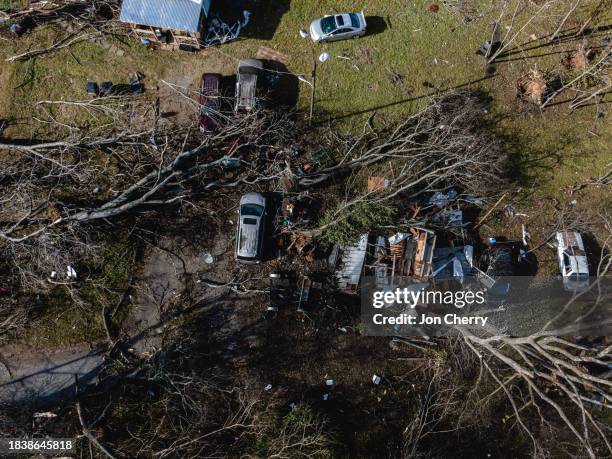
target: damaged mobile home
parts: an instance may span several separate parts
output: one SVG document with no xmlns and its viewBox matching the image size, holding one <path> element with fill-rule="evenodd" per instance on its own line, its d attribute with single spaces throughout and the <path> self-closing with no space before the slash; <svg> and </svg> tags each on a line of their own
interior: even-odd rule
<svg viewBox="0 0 612 459">
<path fill-rule="evenodd" d="M 359 288 L 362 275 L 373 276 L 377 288 L 385 288 L 402 283 L 445 283 L 455 281 L 461 284 L 475 282 L 491 287 L 496 282 L 494 278 L 479 268 L 474 256 L 474 247 L 470 242 L 465 230 L 470 223 L 464 221 L 464 206 L 482 206 L 482 200 L 470 195 L 460 195 L 454 189 L 445 193 L 436 192 L 417 202 L 410 202 L 408 206 L 414 219 L 418 216 L 434 223 L 438 229 L 435 230 L 418 226 L 391 235 L 377 234 L 363 234 L 355 244 L 344 247 L 335 246 L 329 261 L 330 266 L 334 269 L 339 289 L 346 293 L 356 293 Z M 385 179 L 380 177 L 369 177 L 368 182 L 369 192 L 387 187 Z"/>
</svg>

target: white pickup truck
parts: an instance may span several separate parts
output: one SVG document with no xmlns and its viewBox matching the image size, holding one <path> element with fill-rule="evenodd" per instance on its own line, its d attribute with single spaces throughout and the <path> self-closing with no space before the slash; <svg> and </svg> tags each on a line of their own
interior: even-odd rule
<svg viewBox="0 0 612 459">
<path fill-rule="evenodd" d="M 237 112 L 242 110 L 247 111 L 251 111 L 257 108 L 258 98 L 258 94 L 261 84 L 261 75 L 263 71 L 263 61 L 256 59 L 244 59 L 239 61 L 235 93 L 235 105 L 234 110 Z"/>
<path fill-rule="evenodd" d="M 573 231 L 564 231 L 556 233 L 557 245 L 557 250 L 561 273 L 563 281 L 564 289 L 570 291 L 580 291 L 586 289 L 589 284 L 589 272 L 587 259 L 583 241 L 580 233 Z"/>
</svg>

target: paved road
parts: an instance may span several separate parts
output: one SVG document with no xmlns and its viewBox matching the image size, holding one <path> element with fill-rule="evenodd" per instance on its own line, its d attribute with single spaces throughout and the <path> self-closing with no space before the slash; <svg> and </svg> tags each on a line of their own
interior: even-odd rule
<svg viewBox="0 0 612 459">
<path fill-rule="evenodd" d="M 36 399 L 43 402 L 74 391 L 74 375 L 78 374 L 79 382 L 83 384 L 94 382 L 99 368 L 103 360 L 104 347 L 93 348 L 88 344 L 81 344 L 76 346 L 55 351 L 49 350 L 32 349 L 25 346 L 6 346 L 0 349 L 0 403 L 16 403 L 30 399 Z"/>
<path fill-rule="evenodd" d="M 85 343 L 75 346 L 54 350 L 38 349 L 22 345 L 8 345 L 0 348 L 0 406 L 4 403 L 17 403 L 27 400 L 45 402 L 74 392 L 74 374 L 78 375 L 80 385 L 96 381 L 97 374 L 103 361 L 104 343 L 97 347 Z M 182 278 L 184 274 L 194 274 L 199 271 L 205 272 L 211 270 L 226 275 L 219 281 L 228 282 L 231 271 L 226 265 L 228 260 L 232 260 L 231 241 L 225 238 L 216 238 L 215 255 L 226 253 L 230 255 L 214 264 L 209 264 L 202 255 L 202 251 L 193 249 L 189 246 L 182 251 L 180 259 L 169 251 L 156 248 L 149 252 L 139 277 L 142 285 L 148 287 L 139 289 L 143 292 L 135 296 L 130 317 L 126 320 L 125 331 L 131 338 L 129 344 L 138 355 L 145 356 L 153 354 L 161 344 L 162 323 L 161 318 L 161 310 L 179 298 L 185 286 Z M 210 294 L 218 295 L 219 292 L 213 289 Z M 211 303 L 208 308 L 212 307 L 217 303 Z M 202 295 L 202 301 L 207 298 Z"/>
</svg>

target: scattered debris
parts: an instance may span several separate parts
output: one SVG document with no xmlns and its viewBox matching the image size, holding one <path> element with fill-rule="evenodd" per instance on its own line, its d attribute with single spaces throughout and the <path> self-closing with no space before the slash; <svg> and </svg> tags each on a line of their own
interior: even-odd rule
<svg viewBox="0 0 612 459">
<path fill-rule="evenodd" d="M 506 197 L 507 193 L 503 193 L 502 195 L 496 202 L 486 213 L 483 217 L 481 217 L 477 223 L 476 222 L 475 228 L 477 228 L 484 223 L 489 216 L 497 207 L 503 200 Z"/>
<path fill-rule="evenodd" d="M 267 384 L 269 385 L 266 385 L 264 389 L 265 391 L 269 391 L 273 388 L 272 384 Z"/>
<path fill-rule="evenodd" d="M 66 275 L 68 279 L 75 279 L 77 278 L 77 274 L 75 270 L 72 266 L 68 265 L 67 267 L 67 271 Z"/>
<path fill-rule="evenodd" d="M 270 302 L 266 312 L 276 313 L 279 309 L 281 307 L 289 303 L 289 299 L 291 294 L 290 289 L 291 284 L 289 274 L 284 272 L 274 272 L 269 275 L 270 281 Z"/>
<path fill-rule="evenodd" d="M 557 245 L 557 251 L 561 274 L 563 279 L 563 285 L 565 290 L 570 291 L 580 291 L 588 288 L 589 282 L 589 271 L 587 258 L 583 241 L 581 234 L 575 231 L 565 231 L 556 233 Z"/>
<path fill-rule="evenodd" d="M 366 267 L 373 270 L 377 286 L 382 287 L 395 283 L 398 278 L 411 278 L 416 281 L 426 279 L 432 272 L 432 259 L 436 241 L 436 236 L 433 231 L 422 228 L 412 228 L 409 233 L 397 233 L 388 238 L 379 235 L 373 247 L 373 260 Z"/>
<path fill-rule="evenodd" d="M 333 386 L 334 384 L 334 380 L 332 379 L 326 379 L 325 383 L 327 387 L 328 386 Z"/>
<path fill-rule="evenodd" d="M 428 6 L 428 11 L 435 14 L 439 12 L 439 5 L 433 3 Z"/>
<path fill-rule="evenodd" d="M 372 377 L 372 381 L 375 385 L 379 385 L 381 383 L 382 379 L 382 377 L 375 374 Z"/>
<path fill-rule="evenodd" d="M 492 33 L 491 40 L 486 40 L 480 47 L 475 53 L 481 55 L 486 59 L 488 59 L 496 53 L 500 49 L 501 45 L 501 32 L 500 23 L 494 22 L 492 25 L 493 29 Z"/>
<path fill-rule="evenodd" d="M 328 393 L 324 393 L 322 397 L 323 400 L 326 401 L 328 400 L 329 396 L 329 394 Z"/>
<path fill-rule="evenodd" d="M 405 267 L 407 273 L 412 273 L 414 278 L 421 279 L 428 276 L 431 272 L 432 266 L 432 260 L 436 242 L 436 236 L 434 232 L 430 230 L 422 228 L 412 228 L 412 237 L 407 240 L 406 249 L 406 259 L 408 263 Z"/>
<path fill-rule="evenodd" d="M 208 26 L 202 42 L 202 47 L 207 48 L 215 45 L 222 44 L 232 41 L 238 38 L 243 28 L 246 27 L 250 20 L 251 13 L 244 9 L 242 18 L 230 25 L 221 20 L 219 16 L 213 17 L 208 20 Z"/>
<path fill-rule="evenodd" d="M 106 81 L 99 84 L 94 81 L 88 80 L 86 84 L 86 90 L 88 94 L 93 97 L 104 97 L 144 93 L 144 86 L 141 82 L 143 77 L 141 73 L 136 71 L 128 73 L 127 84 L 122 83 L 114 84 L 110 81 Z"/>
<path fill-rule="evenodd" d="M 524 213 L 522 213 L 516 212 L 516 210 L 513 204 L 509 203 L 504 206 L 504 211 L 505 215 L 509 218 L 515 217 L 528 217 L 528 215 Z"/>
<path fill-rule="evenodd" d="M 42 412 L 38 413 L 34 413 L 33 416 L 35 418 L 53 418 L 57 417 L 57 414 L 50 412 Z"/>
<path fill-rule="evenodd" d="M 301 285 L 300 292 L 297 304 L 297 312 L 305 312 L 305 307 L 308 303 L 310 294 L 310 290 L 312 285 L 312 281 L 307 277 L 303 277 Z"/>
<path fill-rule="evenodd" d="M 428 204 L 441 208 L 448 205 L 453 202 L 457 199 L 458 193 L 454 190 L 450 190 L 446 193 L 438 192 L 433 193 L 429 199 Z"/>
<path fill-rule="evenodd" d="M 100 89 L 99 91 L 99 86 L 97 82 L 89 81 L 87 81 L 86 86 L 87 94 L 93 97 L 94 97 L 98 96 Z"/>
<path fill-rule="evenodd" d="M 374 63 L 373 58 L 373 51 L 371 47 L 363 45 L 359 45 L 354 50 L 354 57 L 358 65 L 371 65 Z"/>
<path fill-rule="evenodd" d="M 527 247 L 531 237 L 530 233 L 526 230 L 526 228 L 524 224 L 521 225 L 522 233 L 522 241 L 524 246 Z"/>
<path fill-rule="evenodd" d="M 432 278 L 447 279 L 456 278 L 463 282 L 463 277 L 471 277 L 474 275 L 473 250 L 473 246 L 469 245 L 461 247 L 445 247 L 435 249 L 432 264 L 434 270 L 431 275 Z"/>
</svg>

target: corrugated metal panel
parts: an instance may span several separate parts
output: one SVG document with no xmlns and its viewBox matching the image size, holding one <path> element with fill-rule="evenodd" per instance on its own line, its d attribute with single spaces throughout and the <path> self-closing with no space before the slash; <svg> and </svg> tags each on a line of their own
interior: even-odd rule
<svg viewBox="0 0 612 459">
<path fill-rule="evenodd" d="M 338 280 L 338 285 L 340 289 L 355 288 L 358 286 L 360 281 L 367 250 L 368 233 L 361 235 L 359 242 L 354 245 L 344 248 L 342 256 L 342 261 L 343 265 L 340 271 L 335 272 Z"/>
<path fill-rule="evenodd" d="M 210 7 L 210 0 L 123 0 L 120 17 L 120 20 L 124 22 L 145 25 L 167 29 L 179 30 L 189 32 L 199 32 L 200 17 L 203 9 L 206 14 Z"/>
<path fill-rule="evenodd" d="M 206 16 L 207 17 L 209 16 L 211 4 L 212 0 L 202 0 L 202 9 L 203 9 Z"/>
</svg>

